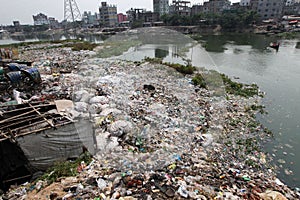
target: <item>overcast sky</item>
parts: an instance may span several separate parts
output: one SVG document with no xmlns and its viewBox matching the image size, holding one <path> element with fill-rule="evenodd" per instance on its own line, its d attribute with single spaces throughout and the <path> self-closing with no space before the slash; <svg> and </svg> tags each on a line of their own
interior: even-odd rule
<svg viewBox="0 0 300 200">
<path fill-rule="evenodd" d="M 64 0 L 0 0 L 0 25 L 12 25 L 12 21 L 20 21 L 21 24 L 33 24 L 33 20 L 32 15 L 36 15 L 39 13 L 45 14 L 49 17 L 55 17 L 58 21 L 62 21 L 64 16 Z M 124 13 L 131 8 L 145 8 L 148 10 L 152 10 L 152 4 L 153 0 L 106 0 L 107 4 L 112 4 L 117 5 L 118 13 Z M 98 8 L 101 2 L 105 0 L 75 0 L 80 10 L 81 14 L 86 11 L 98 12 Z M 203 0 L 191 0 L 191 4 L 196 4 L 203 3 Z M 239 0 L 231 0 L 231 2 L 239 2 Z"/>
</svg>

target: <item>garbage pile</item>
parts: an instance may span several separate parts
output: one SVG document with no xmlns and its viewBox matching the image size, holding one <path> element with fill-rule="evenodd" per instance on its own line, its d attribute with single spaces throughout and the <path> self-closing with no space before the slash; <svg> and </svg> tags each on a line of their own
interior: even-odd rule
<svg viewBox="0 0 300 200">
<path fill-rule="evenodd" d="M 198 88 L 193 85 L 189 76 L 184 76 L 164 65 L 100 59 L 95 58 L 86 60 L 77 66 L 77 70 L 61 78 L 56 85 L 49 81 L 51 75 L 44 77 L 51 83 L 45 91 L 64 92 L 74 101 L 74 109 L 66 111 L 73 119 L 88 118 L 93 121 L 96 137 L 98 153 L 93 156 L 93 161 L 78 168 L 78 174 L 72 177 L 63 177 L 50 184 L 45 180 L 41 180 L 33 184 L 28 183 L 18 187 L 13 187 L 1 199 L 267 199 L 296 199 L 300 197 L 298 191 L 293 191 L 276 178 L 275 173 L 268 163 L 268 156 L 260 151 L 260 141 L 267 137 L 264 127 L 256 123 L 253 115 L 258 111 L 246 109 L 259 103 L 259 96 L 247 99 L 243 97 L 230 95 L 226 98 L 221 96 L 213 96 L 213 92 L 203 88 Z"/>
<path fill-rule="evenodd" d="M 30 91 L 38 89 L 42 82 L 39 70 L 37 68 L 33 67 L 32 67 L 30 62 L 15 62 L 11 61 L 9 62 L 1 62 L 0 65 L 0 91 L 2 98 L 1 102 L 6 102 L 6 100 L 12 92 L 14 88 L 15 89 L 22 91 Z"/>
<path fill-rule="evenodd" d="M 12 49 L 2 48 L 0 48 L 0 61 L 6 59 L 12 59 L 13 57 L 13 53 Z"/>
</svg>

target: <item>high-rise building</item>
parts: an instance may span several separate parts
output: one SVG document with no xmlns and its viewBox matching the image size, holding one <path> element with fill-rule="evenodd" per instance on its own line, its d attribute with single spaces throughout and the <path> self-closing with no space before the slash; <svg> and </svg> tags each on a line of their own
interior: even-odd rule
<svg viewBox="0 0 300 200">
<path fill-rule="evenodd" d="M 113 27 L 117 25 L 118 24 L 117 11 L 117 7 L 114 5 L 109 5 L 105 2 L 101 2 L 101 7 L 99 7 L 99 17 L 101 25 L 105 27 Z"/>
<path fill-rule="evenodd" d="M 259 15 L 260 15 L 261 19 L 278 19 L 282 17 L 283 9 L 285 2 L 285 0 L 252 0 L 251 2 L 255 3 L 256 4 L 257 2 L 257 6 L 256 10 Z"/>
<path fill-rule="evenodd" d="M 159 13 L 160 16 L 165 14 L 169 14 L 169 0 L 153 0 L 153 8 L 154 12 Z"/>
<path fill-rule="evenodd" d="M 172 3 L 172 5 L 170 7 L 170 13 L 173 14 L 179 15 L 182 16 L 190 16 L 191 12 L 191 8 L 190 6 L 191 2 L 189 1 L 177 0 L 173 0 Z"/>
<path fill-rule="evenodd" d="M 287 0 L 283 9 L 283 15 L 300 15 L 300 0 Z"/>
<path fill-rule="evenodd" d="M 228 0 L 209 0 L 208 2 L 204 2 L 203 7 L 204 12 L 209 13 L 215 13 L 219 14 L 223 12 L 225 10 L 229 10 L 230 8 L 231 2 Z"/>
</svg>

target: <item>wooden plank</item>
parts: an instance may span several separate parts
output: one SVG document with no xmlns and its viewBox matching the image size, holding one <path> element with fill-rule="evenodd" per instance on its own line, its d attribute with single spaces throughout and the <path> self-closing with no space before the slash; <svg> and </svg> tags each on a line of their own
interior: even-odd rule
<svg viewBox="0 0 300 200">
<path fill-rule="evenodd" d="M 25 178 L 31 177 L 33 175 L 27 175 L 25 176 L 19 177 L 7 180 L 4 180 L 3 183 L 6 183 L 18 180 Z"/>
</svg>

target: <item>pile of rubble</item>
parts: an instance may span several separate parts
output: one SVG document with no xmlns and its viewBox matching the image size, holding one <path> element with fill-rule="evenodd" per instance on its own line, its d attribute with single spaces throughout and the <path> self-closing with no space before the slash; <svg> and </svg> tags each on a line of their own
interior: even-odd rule
<svg viewBox="0 0 300 200">
<path fill-rule="evenodd" d="M 41 180 L 33 184 L 28 183 L 14 188 L 0 198 L 5 199 L 185 199 L 294 199 L 299 198 L 299 193 L 290 189 L 275 177 L 275 173 L 267 163 L 268 156 L 259 150 L 260 138 L 267 137 L 264 128 L 254 121 L 253 115 L 257 111 L 246 109 L 254 105 L 258 105 L 259 97 L 244 98 L 237 96 L 214 96 L 212 91 L 195 87 L 191 81 L 191 77 L 181 75 L 173 69 L 163 65 L 147 63 L 136 63 L 95 58 L 86 60 L 77 66 L 76 70 L 69 74 L 64 75 L 55 81 L 51 75 L 42 76 L 44 80 L 49 82 L 48 86 L 43 90 L 44 94 L 52 92 L 56 94 L 61 92 L 74 101 L 74 108 L 65 112 L 74 119 L 87 118 L 93 121 L 96 137 L 98 153 L 93 156 L 93 161 L 81 167 L 76 176 L 72 177 L 62 177 L 55 182 L 50 184 L 45 180 Z"/>
</svg>

